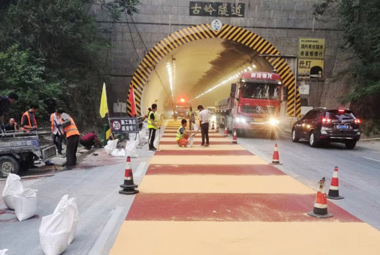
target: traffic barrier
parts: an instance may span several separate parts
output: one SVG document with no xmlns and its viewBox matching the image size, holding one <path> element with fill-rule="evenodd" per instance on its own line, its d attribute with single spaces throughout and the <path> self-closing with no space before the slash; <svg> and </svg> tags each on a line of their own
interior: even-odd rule
<svg viewBox="0 0 380 255">
<path fill-rule="evenodd" d="M 274 151 L 272 161 L 273 164 L 278 164 L 280 163 L 279 158 L 279 156 L 278 147 L 277 142 L 274 147 Z"/>
<path fill-rule="evenodd" d="M 233 143 L 237 143 L 237 134 L 236 129 L 234 129 L 233 136 L 232 144 Z"/>
<path fill-rule="evenodd" d="M 224 136 L 227 137 L 228 135 L 228 127 L 225 127 Z"/>
<path fill-rule="evenodd" d="M 339 188 L 338 171 L 338 166 L 335 166 L 334 173 L 333 171 L 333 176 L 331 182 L 330 188 L 329 189 L 328 196 L 326 196 L 330 199 L 334 199 L 337 200 L 345 198 L 340 196 L 339 195 Z"/>
<path fill-rule="evenodd" d="M 135 194 L 139 192 L 139 191 L 135 189 L 136 187 L 137 189 L 138 185 L 135 185 L 134 182 L 133 177 L 133 173 L 131 168 L 130 157 L 128 156 L 127 158 L 126 165 L 124 181 L 124 184 L 120 185 L 120 187 L 124 190 L 120 190 L 119 193 L 122 194 Z"/>
<path fill-rule="evenodd" d="M 327 201 L 326 193 L 324 191 L 325 178 L 323 177 L 319 182 L 320 186 L 319 187 L 319 191 L 317 192 L 317 196 L 315 201 L 314 206 L 313 212 L 309 212 L 308 215 L 311 216 L 319 218 L 326 218 L 334 216 L 328 212 Z"/>
</svg>

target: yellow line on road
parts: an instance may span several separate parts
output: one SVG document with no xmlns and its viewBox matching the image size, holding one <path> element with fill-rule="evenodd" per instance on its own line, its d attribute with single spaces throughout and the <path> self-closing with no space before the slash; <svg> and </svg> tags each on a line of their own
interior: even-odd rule
<svg viewBox="0 0 380 255">
<path fill-rule="evenodd" d="M 258 156 L 238 156 L 233 156 L 154 156 L 149 164 L 158 164 L 193 165 L 232 165 L 230 166 L 237 165 L 260 164 L 269 164 Z"/>
<path fill-rule="evenodd" d="M 139 189 L 141 193 L 237 193 L 284 194 L 314 194 L 314 191 L 292 178 L 284 175 L 278 176 L 264 176 L 218 175 L 189 175 L 183 174 L 185 175 L 146 175 L 140 185 Z"/>
</svg>

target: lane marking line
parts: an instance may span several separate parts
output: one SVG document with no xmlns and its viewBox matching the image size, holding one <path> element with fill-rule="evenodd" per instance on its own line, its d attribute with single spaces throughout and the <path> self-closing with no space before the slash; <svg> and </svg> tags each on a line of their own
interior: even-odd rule
<svg viewBox="0 0 380 255">
<path fill-rule="evenodd" d="M 380 160 L 373 159 L 368 157 L 361 157 L 372 161 L 379 162 L 380 162 Z"/>
<path fill-rule="evenodd" d="M 115 207 L 111 213 L 111 216 L 92 248 L 88 254 L 91 255 L 100 255 L 105 254 L 103 250 L 110 236 L 114 231 L 114 229 L 121 214 L 123 210 L 123 207 L 117 206 L 119 207 Z"/>
<path fill-rule="evenodd" d="M 134 174 L 136 178 L 137 176 L 137 178 L 141 177 L 143 173 L 146 166 L 147 162 L 141 162 L 138 167 L 135 174 Z"/>
</svg>

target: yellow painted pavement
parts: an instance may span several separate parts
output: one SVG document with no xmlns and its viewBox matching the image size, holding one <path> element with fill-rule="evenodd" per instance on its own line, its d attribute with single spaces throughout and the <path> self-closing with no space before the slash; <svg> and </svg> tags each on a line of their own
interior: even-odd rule
<svg viewBox="0 0 380 255">
<path fill-rule="evenodd" d="M 148 221 L 125 221 L 118 236 L 114 247 L 111 251 L 111 255 L 137 254 L 151 255 L 155 254 L 176 255 L 192 255 L 196 254 L 213 255 L 341 255 L 380 255 L 380 232 L 365 223 L 315 222 L 208 222 Z"/>
<path fill-rule="evenodd" d="M 287 194 L 313 194 L 316 192 L 292 178 L 286 175 L 268 176 L 259 176 L 251 175 L 247 176 L 241 175 L 201 175 L 193 174 L 191 175 L 149 175 L 145 176 L 143 181 L 140 185 L 139 189 L 141 193 L 257 193 L 262 194 L 266 193 Z"/>
<path fill-rule="evenodd" d="M 259 164 L 269 164 L 259 157 L 254 155 L 250 156 L 209 156 L 197 156 L 154 156 L 149 164 L 172 164 L 177 165 L 175 164 L 190 165 L 232 165 L 230 166 L 236 165 Z"/>
<path fill-rule="evenodd" d="M 195 146 L 190 148 L 185 147 L 181 147 L 176 144 L 170 145 L 160 145 L 160 149 L 161 151 L 168 150 L 184 151 L 188 150 L 193 151 L 203 150 L 206 151 L 210 150 L 215 151 L 213 150 L 222 151 L 227 151 L 234 150 L 234 151 L 238 150 L 239 151 L 244 150 L 246 149 L 241 146 L 236 144 L 231 144 L 233 143 L 226 145 L 218 145 L 218 144 L 206 147 L 204 147 L 200 148 L 199 146 Z"/>
<path fill-rule="evenodd" d="M 210 137 L 209 139 L 211 145 L 212 143 L 212 141 L 223 141 L 230 142 L 232 143 L 230 139 L 223 137 Z M 160 138 L 160 141 L 174 141 L 175 143 L 176 139 L 175 141 L 175 136 L 171 137 L 164 137 Z M 194 141 L 201 141 L 201 136 L 198 136 L 198 135 L 194 137 Z"/>
</svg>

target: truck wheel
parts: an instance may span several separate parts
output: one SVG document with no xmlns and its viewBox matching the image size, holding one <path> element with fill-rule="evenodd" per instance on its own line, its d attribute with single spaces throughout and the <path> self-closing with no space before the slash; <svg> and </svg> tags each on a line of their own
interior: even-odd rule
<svg viewBox="0 0 380 255">
<path fill-rule="evenodd" d="M 18 174 L 20 169 L 20 165 L 18 161 L 14 158 L 11 156 L 1 156 L 0 159 L 0 175 L 5 178 L 6 177 L 11 173 Z"/>
</svg>

